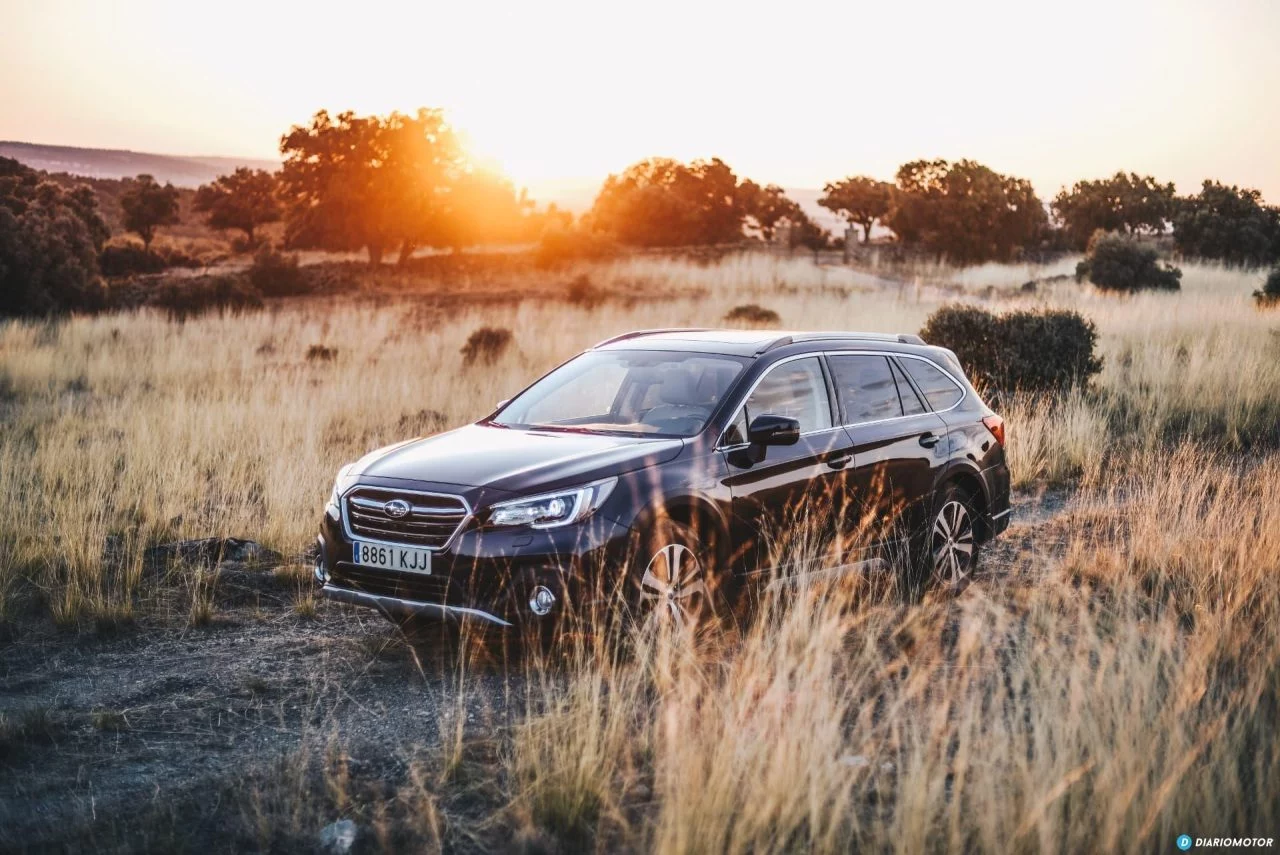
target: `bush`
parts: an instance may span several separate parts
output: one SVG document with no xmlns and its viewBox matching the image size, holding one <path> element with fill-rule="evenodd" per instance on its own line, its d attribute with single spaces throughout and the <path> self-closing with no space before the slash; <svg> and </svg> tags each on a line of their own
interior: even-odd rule
<svg viewBox="0 0 1280 855">
<path fill-rule="evenodd" d="M 237 313 L 259 309 L 263 306 L 262 296 L 241 279 L 233 276 L 201 276 L 164 283 L 149 295 L 145 304 L 162 309 L 174 320 L 180 321 L 210 312 L 227 313 Z"/>
<path fill-rule="evenodd" d="M 776 311 L 754 304 L 745 304 L 734 307 L 724 317 L 725 323 L 733 323 L 763 327 L 775 327 L 781 325 L 781 318 Z"/>
<path fill-rule="evenodd" d="M 280 297 L 297 295 L 309 292 L 311 288 L 307 275 L 299 266 L 297 256 L 277 252 L 268 245 L 264 245 L 259 249 L 249 270 L 249 281 L 264 297 Z"/>
<path fill-rule="evenodd" d="M 98 212 L 95 194 L 85 185 L 70 190 L 48 180 L 41 174 L 11 159 L 0 157 L 0 315 L 43 315 L 99 308 L 105 298 L 98 265 L 98 253 L 110 232 Z"/>
<path fill-rule="evenodd" d="M 1086 382 L 1102 369 L 1102 360 L 1096 355 L 1097 333 L 1093 323 L 1074 311 L 1062 310 L 1018 310 L 999 315 L 971 306 L 951 305 L 942 307 L 931 315 L 919 334 L 930 344 L 947 348 L 955 352 L 968 375 L 978 384 L 994 391 L 1060 391 Z"/>
<path fill-rule="evenodd" d="M 318 361 L 329 362 L 336 361 L 338 354 L 338 348 L 318 344 L 309 345 L 306 355 L 307 361 Z"/>
<path fill-rule="evenodd" d="M 513 340 L 513 335 L 509 329 L 485 326 L 474 330 L 460 351 L 463 356 L 464 366 L 471 366 L 477 364 L 492 364 L 508 350 Z"/>
<path fill-rule="evenodd" d="M 135 275 L 144 275 L 160 273 L 172 267 L 196 268 L 202 266 L 202 261 L 178 249 L 147 249 L 134 243 L 107 245 L 99 255 L 99 262 L 103 275 L 113 278 Z"/>
<path fill-rule="evenodd" d="M 1280 305 L 1280 266 L 1270 272 L 1262 289 L 1253 293 L 1254 299 L 1260 307 L 1268 308 Z"/>
<path fill-rule="evenodd" d="M 570 304 L 590 309 L 603 301 L 604 297 L 600 289 L 596 287 L 587 274 L 583 273 L 575 277 L 569 284 L 566 290 L 566 298 Z"/>
<path fill-rule="evenodd" d="M 1128 292 L 1151 289 L 1160 290 L 1180 290 L 1181 273 L 1179 269 L 1159 262 L 1157 252 L 1129 238 L 1116 234 L 1097 232 L 1090 241 L 1087 258 L 1077 265 L 1076 275 L 1078 279 L 1087 279 L 1100 288 Z"/>
</svg>

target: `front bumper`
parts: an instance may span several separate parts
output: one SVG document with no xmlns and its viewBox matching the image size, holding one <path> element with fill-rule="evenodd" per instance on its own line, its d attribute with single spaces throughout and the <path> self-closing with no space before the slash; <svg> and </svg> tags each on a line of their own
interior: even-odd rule
<svg viewBox="0 0 1280 855">
<path fill-rule="evenodd" d="M 422 617 L 444 621 L 460 623 L 467 620 L 475 620 L 503 628 L 512 626 L 511 622 L 491 613 L 479 609 L 435 603 L 414 601 L 392 596 L 378 595 L 325 583 L 321 593 L 328 599 L 343 603 L 374 608 L 392 617 Z"/>
<path fill-rule="evenodd" d="M 497 627 L 508 627 L 522 621 L 555 619 L 568 605 L 586 603 L 601 586 L 595 583 L 617 575 L 629 543 L 630 530 L 598 514 L 578 525 L 552 529 L 509 528 L 484 530 L 470 524 L 454 537 L 447 548 L 433 552 L 430 576 L 363 567 L 352 563 L 352 545 L 339 518 L 327 512 L 322 520 L 316 576 L 325 597 L 340 602 L 371 607 L 395 617 L 420 617 L 449 621 L 476 620 Z M 556 607 L 548 611 L 534 608 L 533 601 L 540 587 L 553 593 Z"/>
</svg>

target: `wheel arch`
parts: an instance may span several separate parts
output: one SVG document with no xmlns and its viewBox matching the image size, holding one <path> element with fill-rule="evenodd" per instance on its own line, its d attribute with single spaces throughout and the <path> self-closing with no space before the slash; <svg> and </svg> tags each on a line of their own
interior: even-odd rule
<svg viewBox="0 0 1280 855">
<path fill-rule="evenodd" d="M 729 530 L 728 521 L 723 512 L 714 501 L 707 497 L 695 494 L 687 494 L 669 498 L 646 507 L 637 516 L 632 526 L 634 531 L 644 531 L 659 519 L 664 518 L 688 526 L 696 531 L 710 531 L 714 533 L 717 558 L 722 567 L 727 562 L 729 551 Z"/>
<path fill-rule="evenodd" d="M 978 528 L 981 542 L 990 540 L 989 511 L 989 498 L 987 486 L 978 469 L 960 464 L 955 464 L 944 471 L 938 480 L 935 490 L 935 495 L 951 485 L 961 488 L 972 497 L 977 515 L 975 523 Z"/>
</svg>

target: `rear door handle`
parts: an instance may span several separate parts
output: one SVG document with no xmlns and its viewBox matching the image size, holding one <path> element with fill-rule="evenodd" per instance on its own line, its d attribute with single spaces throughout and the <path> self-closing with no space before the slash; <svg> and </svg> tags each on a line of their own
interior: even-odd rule
<svg viewBox="0 0 1280 855">
<path fill-rule="evenodd" d="M 919 437 L 919 444 L 925 448 L 932 448 L 938 444 L 940 437 L 930 432 L 926 432 Z"/>
<path fill-rule="evenodd" d="M 848 454 L 829 458 L 828 457 L 827 464 L 831 469 L 843 469 L 852 459 L 854 455 Z"/>
</svg>

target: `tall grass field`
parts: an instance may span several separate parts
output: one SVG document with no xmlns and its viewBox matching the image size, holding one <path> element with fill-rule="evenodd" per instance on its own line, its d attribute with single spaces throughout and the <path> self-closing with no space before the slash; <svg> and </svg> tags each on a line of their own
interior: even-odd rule
<svg viewBox="0 0 1280 855">
<path fill-rule="evenodd" d="M 449 714 L 431 736 L 386 749 L 402 761 L 389 771 L 356 772 L 342 707 L 319 708 L 312 724 L 291 728 L 292 750 L 230 782 L 220 827 L 233 848 L 314 849 L 320 827 L 341 816 L 357 822 L 361 851 L 730 852 L 1144 852 L 1173 850 L 1176 836 L 1280 838 L 1280 312 L 1254 308 L 1260 274 L 1186 264 L 1181 292 L 1115 297 L 1069 278 L 1071 260 L 1046 267 L 823 266 L 806 259 L 742 254 L 707 263 L 652 256 L 597 262 L 541 277 L 530 299 L 469 301 L 413 292 L 275 301 L 262 311 L 174 319 L 148 311 L 0 325 L 0 622 L 11 645 L 33 634 L 91 639 L 103 627 L 194 626 L 219 608 L 180 567 L 152 573 L 147 552 L 159 544 L 212 536 L 252 539 L 282 554 L 299 614 L 342 610 L 314 599 L 306 556 L 336 470 L 374 447 L 472 422 L 553 366 L 608 336 L 632 329 L 720 325 L 733 307 L 754 302 L 778 313 L 783 329 L 917 332 L 934 309 L 957 300 L 1000 310 L 1043 306 L 1075 309 L 1097 324 L 1103 371 L 1085 390 L 1001 400 L 1015 487 L 1014 521 L 967 588 L 908 599 L 876 575 L 814 584 L 760 603 L 752 618 L 698 643 L 678 634 L 573 638 L 549 653 L 530 648 L 502 654 L 508 715 L 486 716 L 477 674 L 493 665 L 493 641 L 463 638 L 451 652 L 443 689 Z M 481 326 L 510 329 L 512 345 L 492 360 L 464 360 L 464 343 Z M 599 299 L 567 300 L 546 281 L 587 278 Z M 412 660 L 424 654 L 387 624 L 384 641 Z M 310 631 L 318 638 L 339 626 L 322 620 Z"/>
</svg>

